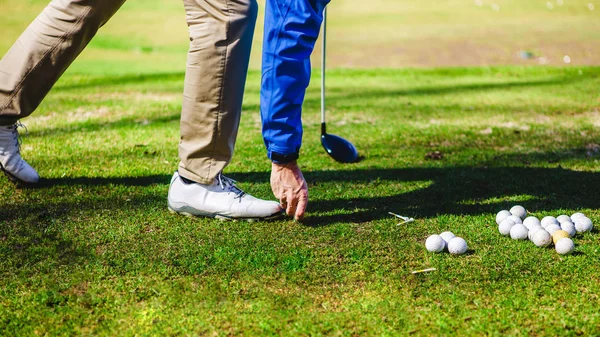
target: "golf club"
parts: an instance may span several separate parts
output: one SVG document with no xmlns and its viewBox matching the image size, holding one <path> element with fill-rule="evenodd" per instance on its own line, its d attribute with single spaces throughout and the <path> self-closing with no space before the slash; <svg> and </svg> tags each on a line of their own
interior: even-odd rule
<svg viewBox="0 0 600 337">
<path fill-rule="evenodd" d="M 337 135 L 327 134 L 326 130 L 325 111 L 325 80 L 326 58 L 326 29 L 327 9 L 325 8 L 323 12 L 323 29 L 321 62 L 322 60 L 321 75 L 321 141 L 322 145 L 328 154 L 335 160 L 342 163 L 351 163 L 357 161 L 358 157 L 358 153 L 354 145 L 345 139 L 338 136 Z"/>
</svg>

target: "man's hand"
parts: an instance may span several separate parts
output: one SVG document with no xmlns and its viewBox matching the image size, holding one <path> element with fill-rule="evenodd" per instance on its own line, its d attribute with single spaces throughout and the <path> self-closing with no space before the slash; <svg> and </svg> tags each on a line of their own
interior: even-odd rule
<svg viewBox="0 0 600 337">
<path fill-rule="evenodd" d="M 299 221 L 303 220 L 308 200 L 308 190 L 306 182 L 300 169 L 295 161 L 285 164 L 280 164 L 272 163 L 272 169 L 270 181 L 272 190 L 276 198 L 280 200 L 281 207 L 285 209 L 288 216 L 293 216 L 295 220 Z"/>
</svg>

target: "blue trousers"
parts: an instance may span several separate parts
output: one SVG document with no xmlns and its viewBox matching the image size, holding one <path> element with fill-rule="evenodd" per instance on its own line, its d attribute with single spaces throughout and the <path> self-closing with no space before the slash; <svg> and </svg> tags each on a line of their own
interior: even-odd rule
<svg viewBox="0 0 600 337">
<path fill-rule="evenodd" d="M 310 80 L 311 70 L 310 57 L 315 45 L 323 19 L 323 10 L 330 0 L 267 0 L 266 4 L 262 58 L 262 73 L 260 103 L 263 139 L 267 148 L 269 158 L 273 159 L 272 154 L 286 155 L 297 154 L 300 150 L 302 139 L 302 130 L 301 112 L 306 90 Z"/>
</svg>

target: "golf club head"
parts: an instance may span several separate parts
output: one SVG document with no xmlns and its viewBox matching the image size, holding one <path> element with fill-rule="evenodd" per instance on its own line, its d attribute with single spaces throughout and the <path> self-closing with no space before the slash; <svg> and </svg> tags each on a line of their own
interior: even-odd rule
<svg viewBox="0 0 600 337">
<path fill-rule="evenodd" d="M 342 163 L 351 163 L 357 161 L 358 157 L 358 153 L 356 149 L 353 144 L 341 137 L 334 135 L 325 133 L 321 135 L 321 142 L 324 148 L 329 155 L 335 160 Z"/>
</svg>

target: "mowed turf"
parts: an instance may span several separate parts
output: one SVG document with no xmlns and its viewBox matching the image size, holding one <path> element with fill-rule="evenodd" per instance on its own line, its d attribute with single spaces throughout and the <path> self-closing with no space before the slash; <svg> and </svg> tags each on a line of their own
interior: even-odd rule
<svg viewBox="0 0 600 337">
<path fill-rule="evenodd" d="M 599 65 L 600 43 L 600 2 L 596 0 L 563 0 L 541 1 L 503 0 L 417 0 L 335 0 L 328 5 L 328 64 L 332 67 L 358 68 L 399 67 L 471 66 L 516 64 L 521 65 L 565 65 L 563 57 L 568 56 L 569 65 Z M 156 72 L 184 63 L 188 42 L 183 0 L 156 0 L 130 1 L 107 23 L 73 68 L 78 71 L 101 73 L 112 70 L 104 61 L 116 59 L 129 64 L 128 69 L 147 70 Z M 0 4 L 0 51 L 6 50 L 21 32 L 48 2 L 48 0 L 2 0 Z M 262 25 L 265 0 L 257 0 L 260 6 L 250 65 L 254 69 L 259 69 L 262 40 Z M 317 46 L 313 61 L 318 65 L 321 46 Z"/>
<path fill-rule="evenodd" d="M 23 120 L 30 132 L 23 137 L 22 153 L 44 178 L 39 188 L 16 188 L 4 178 L 0 180 L 0 335 L 408 335 L 599 335 L 600 319 L 597 308 L 600 287 L 600 235 L 597 231 L 576 237 L 575 255 L 561 257 L 551 248 L 541 249 L 528 242 L 511 240 L 498 234 L 493 217 L 499 211 L 520 203 L 537 217 L 582 211 L 599 225 L 600 151 L 600 67 L 491 67 L 363 70 L 337 69 L 328 72 L 328 131 L 353 141 L 363 159 L 352 166 L 334 163 L 321 148 L 318 80 L 309 87 L 303 116 L 305 128 L 301 164 L 310 187 L 308 219 L 302 224 L 289 220 L 264 223 L 228 222 L 170 215 L 165 207 L 169 180 L 178 163 L 177 148 L 185 52 L 115 50 L 93 46 L 62 79 L 33 116 Z M 240 186 L 255 196 L 273 199 L 268 182 L 270 165 L 262 143 L 258 113 L 259 71 L 250 71 L 235 157 L 225 173 L 240 181 Z M 426 236 L 448 230 L 466 239 L 470 248 L 467 255 L 431 254 L 424 247 Z M 390 212 L 416 218 L 415 222 L 399 226 Z M 412 275 L 412 270 L 436 267 L 436 272 Z M 158 11 L 165 1 L 143 8 Z"/>
</svg>

